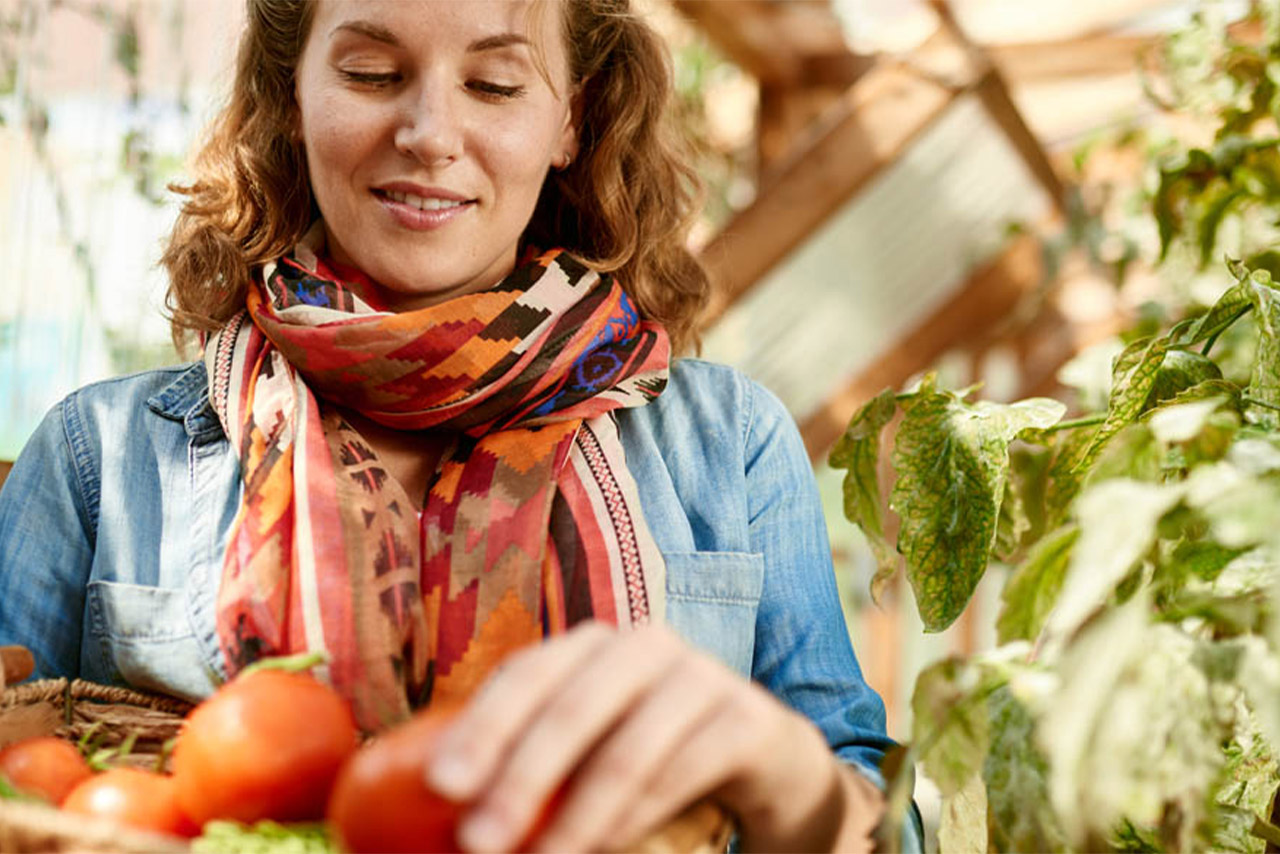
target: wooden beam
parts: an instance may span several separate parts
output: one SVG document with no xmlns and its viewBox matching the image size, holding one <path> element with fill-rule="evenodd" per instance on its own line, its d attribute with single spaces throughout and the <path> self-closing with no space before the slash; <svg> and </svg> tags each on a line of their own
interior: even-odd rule
<svg viewBox="0 0 1280 854">
<path fill-rule="evenodd" d="M 1049 196 L 1059 213 L 1066 214 L 1065 188 L 1042 144 L 1029 127 L 1012 99 L 1007 85 L 999 70 L 993 66 L 987 70 L 976 87 L 976 93 L 981 100 L 988 113 L 1002 129 L 1038 182 Z"/>
<path fill-rule="evenodd" d="M 1035 177 L 1049 195 L 1058 211 L 1065 212 L 1065 193 L 1063 185 L 1041 143 L 1027 125 L 1010 94 L 1007 82 L 985 48 L 973 42 L 959 23 L 948 0 L 929 0 L 939 17 L 941 30 L 946 32 L 969 53 L 980 76 L 976 91 L 988 112 L 1001 127 Z"/>
<path fill-rule="evenodd" d="M 799 426 L 810 457 L 815 461 L 823 458 L 845 429 L 851 417 L 862 404 L 886 387 L 898 388 L 912 376 L 925 370 L 956 345 L 994 327 L 1009 314 L 1024 296 L 1040 284 L 1043 270 L 1039 240 L 1030 234 L 1015 239 L 997 258 L 975 271 L 942 306 L 909 333 L 890 345 L 874 362 Z"/>
<path fill-rule="evenodd" d="M 779 44 L 776 29 L 771 23 L 770 4 L 761 0 L 737 0 L 733 2 L 711 2 L 707 0 L 674 0 L 675 8 L 701 28 L 726 56 L 745 71 L 761 81 L 795 85 L 801 79 L 802 65 L 799 55 L 786 44 Z"/>
<path fill-rule="evenodd" d="M 877 174 L 900 155 L 904 148 L 944 112 L 957 93 L 901 67 L 886 65 L 871 70 L 816 123 L 804 143 L 798 143 L 754 201 L 723 228 L 700 253 L 715 287 L 705 323 L 710 324 Z"/>
</svg>

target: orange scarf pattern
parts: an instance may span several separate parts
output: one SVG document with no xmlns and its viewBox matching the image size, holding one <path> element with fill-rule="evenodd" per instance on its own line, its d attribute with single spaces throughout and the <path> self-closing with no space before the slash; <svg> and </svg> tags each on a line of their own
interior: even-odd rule
<svg viewBox="0 0 1280 854">
<path fill-rule="evenodd" d="M 309 651 L 326 654 L 322 675 L 351 701 L 360 725 L 371 732 L 406 716 L 415 705 L 464 699 L 509 652 L 589 618 L 630 627 L 663 617 L 663 561 L 647 529 L 610 411 L 652 401 L 665 385 L 670 345 L 662 327 L 641 319 L 621 287 L 562 252 L 552 250 L 523 264 L 493 289 L 397 314 L 371 304 L 369 281 L 318 257 L 323 232 L 319 223 L 293 253 L 266 267 L 249 292 L 246 309 L 209 340 L 205 350 L 211 401 L 241 462 L 243 500 L 228 540 L 217 606 L 219 639 L 230 675 L 261 657 Z M 435 472 L 422 513 L 334 403 L 353 409 L 380 424 L 409 431 L 443 431 L 454 438 Z"/>
</svg>

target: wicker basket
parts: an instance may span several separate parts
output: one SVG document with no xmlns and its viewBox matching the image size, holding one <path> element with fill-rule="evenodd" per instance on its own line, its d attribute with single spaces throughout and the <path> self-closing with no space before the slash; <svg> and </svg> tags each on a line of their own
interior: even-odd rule
<svg viewBox="0 0 1280 854">
<path fill-rule="evenodd" d="M 12 685 L 0 692 L 0 747 L 23 738 L 52 735 L 77 742 L 90 729 L 95 743 L 102 747 L 118 746 L 131 736 L 136 740 L 129 754 L 118 761 L 146 768 L 155 768 L 164 743 L 176 735 L 190 704 L 176 699 L 77 680 L 55 679 Z M 182 840 L 129 830 L 110 822 L 64 813 L 47 806 L 0 800 L 0 854 L 24 854 L 28 852 L 115 852 L 119 854 L 142 854 L 186 851 L 189 847 Z M 706 802 L 695 805 L 637 846 L 637 854 L 715 854 L 726 849 L 733 827 L 720 809 Z"/>
<path fill-rule="evenodd" d="M 0 747 L 25 738 L 52 735 L 76 742 L 89 732 L 99 747 L 117 747 L 132 735 L 136 739 L 130 753 L 120 762 L 153 769 L 165 742 L 174 737 L 190 704 L 185 701 L 77 680 L 55 679 L 8 686 L 0 696 Z M 187 846 L 179 840 L 122 828 L 111 822 L 68 814 L 37 804 L 0 800 L 0 853 L 50 851 L 120 852 L 124 854 L 185 851 Z"/>
</svg>

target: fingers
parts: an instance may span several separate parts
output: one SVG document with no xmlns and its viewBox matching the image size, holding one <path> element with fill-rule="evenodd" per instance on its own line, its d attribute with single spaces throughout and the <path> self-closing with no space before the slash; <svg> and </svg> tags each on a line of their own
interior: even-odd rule
<svg viewBox="0 0 1280 854">
<path fill-rule="evenodd" d="M 819 733 L 763 690 L 688 646 L 668 629 L 656 626 L 622 634 L 597 625 L 582 627 L 512 658 L 490 681 L 445 736 L 427 775 L 429 785 L 452 799 L 471 803 L 458 831 L 463 848 L 478 852 L 510 850 L 531 842 L 539 850 L 599 850 L 632 842 L 710 793 L 731 811 L 750 815 L 751 823 L 773 828 L 779 791 L 790 804 L 806 804 L 813 768 L 832 759 Z M 542 812 L 554 795 L 558 805 L 546 828 L 539 827 Z"/>
<path fill-rule="evenodd" d="M 616 829 L 636 808 L 637 797 L 653 797 L 650 783 L 663 767 L 669 765 L 693 733 L 712 719 L 732 694 L 729 674 L 721 672 L 715 663 L 699 654 L 684 656 L 665 679 L 639 700 L 606 740 L 597 747 L 576 772 L 567 798 L 544 833 L 536 841 L 536 851 L 598 850 L 608 843 L 623 841 Z M 657 793 L 664 802 L 655 810 L 648 810 L 655 822 L 677 812 L 690 801 L 673 790 Z M 696 782 L 691 788 L 695 795 L 707 789 Z"/>
<path fill-rule="evenodd" d="M 435 790 L 457 801 L 471 801 L 480 791 L 503 756 L 507 754 L 521 731 L 565 680 L 610 639 L 612 633 L 599 624 L 588 624 L 509 658 L 490 679 L 442 739 L 435 759 L 427 770 L 428 782 Z"/>
<path fill-rule="evenodd" d="M 535 826 L 543 806 L 577 768 L 581 767 L 595 746 L 623 720 L 630 717 L 631 709 L 656 685 L 661 684 L 687 649 L 668 631 L 647 629 L 625 634 L 615 634 L 593 651 L 594 657 L 586 661 L 543 702 L 537 714 L 520 729 L 520 738 L 490 778 L 490 787 L 459 831 L 464 843 L 478 850 L 497 850 L 519 844 Z"/>
</svg>

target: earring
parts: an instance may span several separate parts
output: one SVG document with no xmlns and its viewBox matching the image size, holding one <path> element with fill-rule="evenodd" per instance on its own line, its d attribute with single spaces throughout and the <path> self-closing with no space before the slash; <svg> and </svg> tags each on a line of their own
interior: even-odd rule
<svg viewBox="0 0 1280 854">
<path fill-rule="evenodd" d="M 560 160 L 556 165 L 556 169 L 560 171 L 564 171 L 568 169 L 573 160 L 573 156 L 570 152 L 565 152 Z"/>
</svg>

